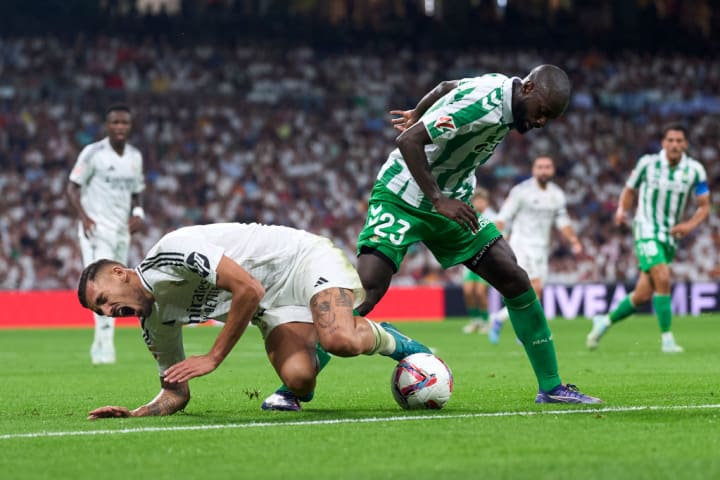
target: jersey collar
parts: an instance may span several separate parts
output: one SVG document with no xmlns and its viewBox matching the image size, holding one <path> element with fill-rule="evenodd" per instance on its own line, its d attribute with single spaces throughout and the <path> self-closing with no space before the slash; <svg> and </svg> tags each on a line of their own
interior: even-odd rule
<svg viewBox="0 0 720 480">
<path fill-rule="evenodd" d="M 518 77 L 511 77 L 506 79 L 503 83 L 502 87 L 503 93 L 503 111 L 502 120 L 503 124 L 507 125 L 511 125 L 514 120 L 512 110 L 512 99 L 513 85 L 515 80 L 522 80 Z"/>
<path fill-rule="evenodd" d="M 670 165 L 666 155 L 666 151 L 662 148 L 659 154 L 663 163 L 668 165 L 669 167 Z M 676 168 L 686 162 L 687 156 L 685 152 L 683 152 L 680 160 L 676 166 L 671 168 Z"/>
</svg>

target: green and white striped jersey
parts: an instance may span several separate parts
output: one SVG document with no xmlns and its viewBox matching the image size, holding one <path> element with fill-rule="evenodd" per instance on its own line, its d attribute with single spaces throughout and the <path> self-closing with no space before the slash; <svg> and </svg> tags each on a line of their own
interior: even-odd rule
<svg viewBox="0 0 720 480">
<path fill-rule="evenodd" d="M 486 162 L 510 129 L 513 119 L 511 106 L 513 78 L 496 73 L 459 80 L 458 86 L 437 101 L 421 118 L 433 143 L 425 146 L 425 153 L 432 174 L 445 196 L 469 202 L 476 185 L 475 172 L 478 166 Z M 410 171 L 399 149 L 394 149 L 378 174 L 377 180 L 410 205 L 428 211 L 433 209 L 431 202 L 425 197 Z"/>
<path fill-rule="evenodd" d="M 652 239 L 674 246 L 676 242 L 670 234 L 671 228 L 679 223 L 686 206 L 688 198 L 693 190 L 696 196 L 708 193 L 706 172 L 703 166 L 696 160 L 683 154 L 682 158 L 676 167 L 670 168 L 664 149 L 657 153 L 640 157 L 625 186 L 637 191 L 638 204 L 633 223 L 633 233 L 635 240 Z"/>
</svg>

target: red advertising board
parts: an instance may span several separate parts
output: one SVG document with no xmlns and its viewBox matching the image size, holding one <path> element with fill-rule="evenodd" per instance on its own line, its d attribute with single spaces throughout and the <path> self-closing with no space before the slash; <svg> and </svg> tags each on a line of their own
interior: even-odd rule
<svg viewBox="0 0 720 480">
<path fill-rule="evenodd" d="M 0 328 L 75 328 L 93 327 L 93 314 L 80 306 L 75 291 L 0 291 L 0 305 L 2 305 L 2 317 L 0 317 Z M 369 316 L 375 320 L 390 320 L 437 321 L 445 318 L 444 293 L 443 287 L 418 287 L 414 288 L 391 288 L 386 295 Z M 119 326 L 138 326 L 137 318 L 120 318 L 115 322 Z"/>
</svg>

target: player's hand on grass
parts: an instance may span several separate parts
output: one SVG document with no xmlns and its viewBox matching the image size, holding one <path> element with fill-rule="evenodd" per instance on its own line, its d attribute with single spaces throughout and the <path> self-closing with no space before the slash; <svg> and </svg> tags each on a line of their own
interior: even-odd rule
<svg viewBox="0 0 720 480">
<path fill-rule="evenodd" d="M 392 115 L 399 115 L 399 118 L 393 118 L 391 121 L 394 128 L 402 132 L 409 128 L 419 120 L 415 116 L 415 109 L 403 111 L 404 110 L 393 110 L 389 112 Z"/>
<path fill-rule="evenodd" d="M 120 406 L 105 406 L 96 409 L 90 412 L 87 418 L 89 420 L 95 420 L 103 418 L 121 418 L 133 416 L 128 408 Z"/>
<path fill-rule="evenodd" d="M 185 382 L 193 378 L 205 375 L 214 371 L 218 364 L 213 358 L 208 355 L 199 355 L 190 357 L 172 366 L 165 371 L 163 378 L 165 382 L 174 383 Z"/>
<path fill-rule="evenodd" d="M 455 221 L 463 227 L 475 233 L 477 232 L 479 224 L 477 214 L 471 206 L 462 201 L 456 199 L 452 199 L 445 197 L 443 197 L 434 202 L 434 206 L 440 214 L 450 219 Z"/>
</svg>

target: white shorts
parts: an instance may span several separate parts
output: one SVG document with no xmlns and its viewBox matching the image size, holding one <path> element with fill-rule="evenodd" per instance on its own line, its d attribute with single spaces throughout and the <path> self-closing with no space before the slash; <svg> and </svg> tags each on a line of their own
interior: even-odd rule
<svg viewBox="0 0 720 480">
<path fill-rule="evenodd" d="M 526 271 L 530 280 L 539 279 L 544 285 L 548 272 L 548 260 L 549 254 L 546 248 L 540 247 L 532 247 L 510 243 L 510 245 L 514 252 L 517 258 L 519 266 Z"/>
<path fill-rule="evenodd" d="M 125 235 L 119 234 L 114 236 L 106 235 L 98 235 L 97 233 L 89 239 L 85 236 L 82 230 L 82 225 L 79 226 L 79 240 L 83 263 L 85 267 L 97 260 L 105 258 L 127 264 L 130 244 L 130 237 L 129 233 Z"/>
<path fill-rule="evenodd" d="M 311 298 L 319 292 L 331 288 L 343 288 L 353 290 L 355 308 L 365 300 L 365 293 L 357 272 L 345 254 L 327 239 L 321 237 L 317 241 L 303 248 L 295 265 L 291 269 L 286 287 L 269 308 L 259 311 L 252 320 L 253 324 L 259 327 L 264 339 L 278 325 L 294 322 L 313 323 L 311 311 L 309 307 Z"/>
</svg>

